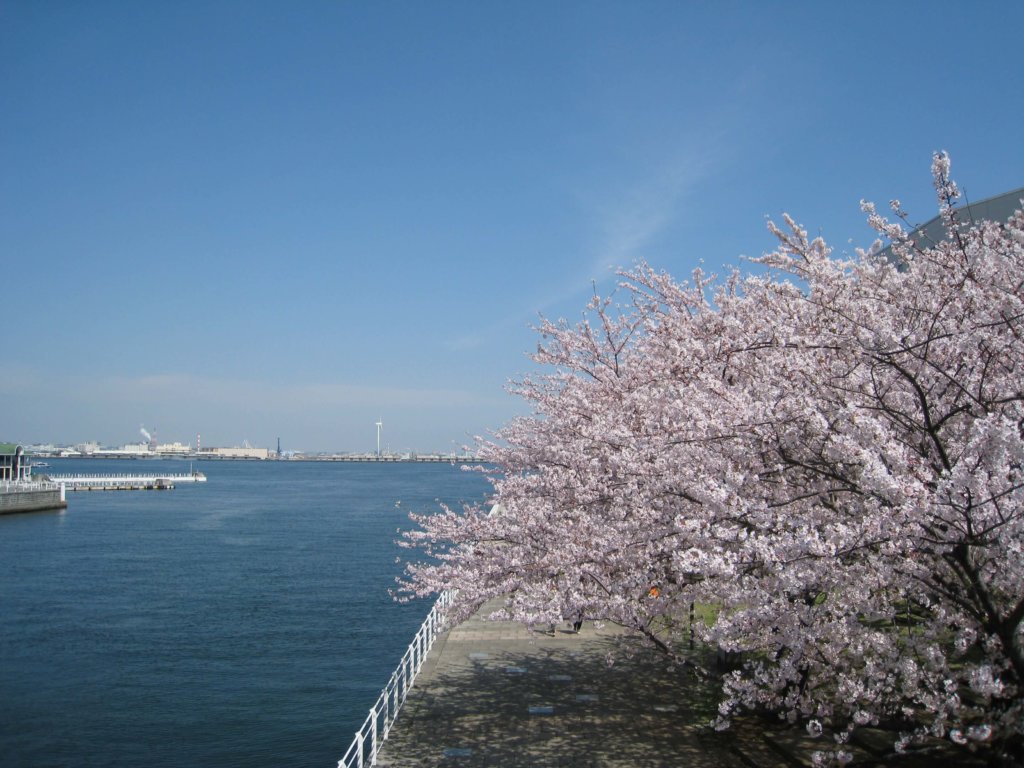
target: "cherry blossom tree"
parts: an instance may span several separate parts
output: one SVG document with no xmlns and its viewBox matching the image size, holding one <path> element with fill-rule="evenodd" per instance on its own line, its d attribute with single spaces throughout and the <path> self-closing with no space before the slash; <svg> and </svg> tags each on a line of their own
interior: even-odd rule
<svg viewBox="0 0 1024 768">
<path fill-rule="evenodd" d="M 536 359 L 549 372 L 519 381 L 513 389 L 533 405 L 534 415 L 514 421 L 480 449 L 492 466 L 496 505 L 421 516 L 406 541 L 430 557 L 408 567 L 405 589 L 416 596 L 457 588 L 454 619 L 464 618 L 493 596 L 505 598 L 498 616 L 539 624 L 585 615 L 634 628 L 668 654 L 675 654 L 679 623 L 694 602 L 716 607 L 717 619 L 696 627 L 702 641 L 742 654 L 744 664 L 724 680 L 719 728 L 739 711 L 773 711 L 817 735 L 828 729 L 836 742 L 820 754 L 844 762 L 849 734 L 859 726 L 884 725 L 901 733 L 897 748 L 931 735 L 1006 761 L 1024 760 L 1024 214 L 1019 211 L 1007 222 L 959 222 L 947 155 L 938 154 L 932 170 L 947 238 L 935 243 L 916 243 L 904 228 L 863 204 L 870 225 L 891 242 L 888 259 L 879 256 L 880 243 L 852 258 L 838 257 L 787 217 L 783 228 L 770 225 L 780 247 L 757 260 L 761 274 L 716 280 L 697 271 L 687 284 L 643 264 L 624 275 L 625 305 L 595 297 L 580 324 L 543 322 Z"/>
</svg>

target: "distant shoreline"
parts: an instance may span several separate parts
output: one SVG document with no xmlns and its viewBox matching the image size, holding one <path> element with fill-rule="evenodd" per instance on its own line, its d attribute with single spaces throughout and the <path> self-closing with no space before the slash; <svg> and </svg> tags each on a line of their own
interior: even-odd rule
<svg viewBox="0 0 1024 768">
<path fill-rule="evenodd" d="M 473 464 L 483 463 L 478 457 L 462 455 L 423 454 L 378 456 L 371 454 L 317 455 L 269 456 L 265 458 L 234 456 L 224 456 L 197 454 L 161 454 L 139 455 L 107 454 L 87 454 L 67 456 L 51 453 L 31 453 L 31 459 L 111 460 L 127 461 L 177 460 L 184 461 L 213 461 L 217 462 L 230 461 L 255 462 L 340 462 L 363 463 L 432 463 Z"/>
</svg>

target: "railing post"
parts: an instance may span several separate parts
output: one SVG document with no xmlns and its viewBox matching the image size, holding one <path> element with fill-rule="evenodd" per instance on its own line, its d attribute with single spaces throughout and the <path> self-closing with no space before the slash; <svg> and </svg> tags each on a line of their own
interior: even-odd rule
<svg viewBox="0 0 1024 768">
<path fill-rule="evenodd" d="M 370 754 L 371 766 L 375 763 L 378 750 L 377 723 L 378 713 L 377 715 L 376 705 L 371 710 L 371 756 Z"/>
</svg>

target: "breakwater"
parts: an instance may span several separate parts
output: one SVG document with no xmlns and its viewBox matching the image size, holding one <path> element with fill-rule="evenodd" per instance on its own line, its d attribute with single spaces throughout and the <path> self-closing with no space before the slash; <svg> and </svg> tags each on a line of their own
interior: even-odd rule
<svg viewBox="0 0 1024 768">
<path fill-rule="evenodd" d="M 119 490 L 155 490 L 172 489 L 178 484 L 206 483 L 206 475 L 200 472 L 191 473 L 163 474 L 156 473 L 144 474 L 63 474 L 50 476 L 51 481 L 63 486 L 70 491 Z"/>
</svg>

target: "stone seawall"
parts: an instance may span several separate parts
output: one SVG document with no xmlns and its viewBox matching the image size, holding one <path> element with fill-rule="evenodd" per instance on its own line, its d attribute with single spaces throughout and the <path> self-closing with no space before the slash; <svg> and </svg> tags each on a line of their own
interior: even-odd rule
<svg viewBox="0 0 1024 768">
<path fill-rule="evenodd" d="M 0 514 L 6 514 L 47 510 L 62 509 L 67 507 L 67 502 L 61 498 L 61 493 L 59 489 L 46 490 L 25 490 L 0 492 Z"/>
</svg>

